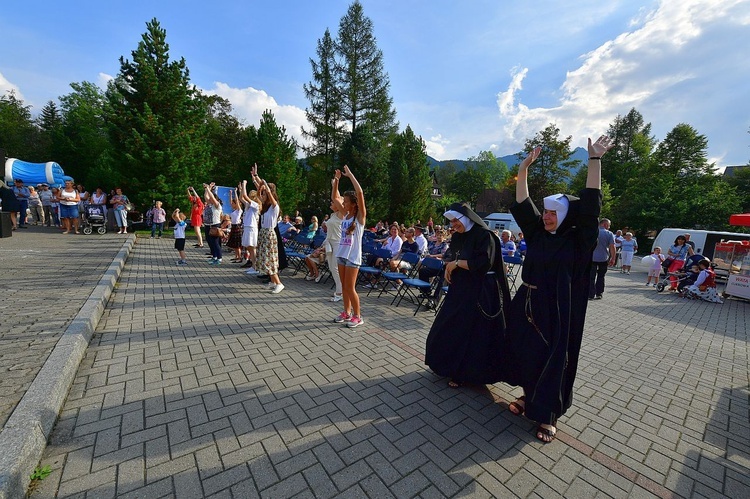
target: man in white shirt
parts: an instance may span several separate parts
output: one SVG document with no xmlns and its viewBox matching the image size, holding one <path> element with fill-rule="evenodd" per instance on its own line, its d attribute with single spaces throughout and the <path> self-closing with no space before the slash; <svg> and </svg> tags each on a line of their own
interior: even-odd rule
<svg viewBox="0 0 750 499">
<path fill-rule="evenodd" d="M 425 229 L 420 225 L 414 225 L 415 235 L 415 241 L 418 246 L 418 253 L 420 257 L 424 257 L 427 253 L 428 246 L 428 242 L 426 238 L 423 234 Z"/>
</svg>

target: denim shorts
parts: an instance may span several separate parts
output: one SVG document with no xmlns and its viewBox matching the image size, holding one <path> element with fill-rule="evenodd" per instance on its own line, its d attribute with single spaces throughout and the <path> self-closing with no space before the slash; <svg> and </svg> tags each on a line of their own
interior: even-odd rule
<svg viewBox="0 0 750 499">
<path fill-rule="evenodd" d="M 67 218 L 74 219 L 79 217 L 79 209 L 78 205 L 69 206 L 60 204 L 60 218 Z"/>
<path fill-rule="evenodd" d="M 338 257 L 337 260 L 338 265 L 339 265 L 351 268 L 359 268 L 361 265 L 358 263 L 351 262 L 350 260 L 340 257 Z"/>
</svg>

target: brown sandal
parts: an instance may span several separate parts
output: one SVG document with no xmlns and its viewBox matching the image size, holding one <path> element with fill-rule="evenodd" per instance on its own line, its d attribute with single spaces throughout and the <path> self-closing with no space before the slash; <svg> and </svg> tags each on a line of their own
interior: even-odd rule
<svg viewBox="0 0 750 499">
<path fill-rule="evenodd" d="M 555 438 L 557 430 L 554 425 L 547 425 L 552 427 L 550 428 L 546 428 L 540 424 L 536 430 L 536 438 L 544 444 L 551 443 Z"/>
<path fill-rule="evenodd" d="M 514 401 L 509 404 L 508 408 L 511 413 L 517 416 L 522 416 L 525 411 L 525 396 L 521 396 Z M 524 402 L 524 404 L 519 404 L 519 402 Z"/>
</svg>

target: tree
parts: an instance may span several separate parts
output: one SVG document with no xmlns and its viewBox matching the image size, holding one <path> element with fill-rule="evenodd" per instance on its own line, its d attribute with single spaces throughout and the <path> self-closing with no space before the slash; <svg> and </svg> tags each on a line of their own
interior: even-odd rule
<svg viewBox="0 0 750 499">
<path fill-rule="evenodd" d="M 376 140 L 368 124 L 363 124 L 350 134 L 343 144 L 340 156 L 340 164 L 348 165 L 356 177 L 363 189 L 367 205 L 368 219 L 373 220 L 387 218 L 390 205 L 389 199 L 390 189 L 387 152 Z M 348 180 L 342 178 L 342 192 L 347 189 Z"/>
<path fill-rule="evenodd" d="M 208 173 L 208 177 L 219 185 L 228 186 L 236 186 L 241 179 L 248 179 L 250 175 L 250 166 L 247 156 L 248 138 L 246 131 L 237 118 L 232 114 L 232 107 L 230 101 L 218 96 L 201 96 L 205 101 L 205 106 L 208 111 L 207 124 L 207 139 L 211 149 L 211 154 L 214 161 L 214 169 Z"/>
<path fill-rule="evenodd" d="M 259 175 L 270 183 L 275 183 L 280 205 L 285 212 L 294 212 L 304 197 L 306 187 L 301 169 L 296 160 L 297 145 L 294 139 L 288 137 L 285 128 L 277 125 L 273 113 L 269 110 L 265 110 L 258 127 L 252 126 L 247 128 L 248 142 L 248 164 L 257 163 L 259 170 Z"/>
<path fill-rule="evenodd" d="M 610 185 L 616 195 L 622 194 L 629 180 L 637 177 L 652 153 L 656 142 L 651 135 L 651 123 L 645 123 L 643 116 L 633 107 L 625 117 L 618 115 L 609 127 L 607 134 L 615 145 L 602 159 L 602 178 Z"/>
<path fill-rule="evenodd" d="M 144 205 L 157 196 L 169 207 L 184 199 L 186 187 L 207 181 L 207 175 L 213 167 L 206 127 L 208 111 L 197 90 L 189 83 L 189 71 L 183 58 L 178 61 L 170 61 L 166 33 L 157 20 L 153 19 L 146 24 L 147 29 L 132 56 L 132 61 L 120 58 L 120 73 L 108 87 L 107 94 L 112 109 L 111 130 L 115 148 L 115 164 L 120 173 L 131 198 Z"/>
<path fill-rule="evenodd" d="M 741 200 L 735 189 L 714 173 L 713 165 L 707 162 L 707 139 L 688 124 L 679 124 L 673 128 L 659 145 L 651 160 L 642 164 L 637 171 L 637 175 L 629 179 L 625 190 L 615 203 L 614 211 L 617 219 L 642 233 L 659 230 L 665 226 L 720 229 L 728 227 L 728 217 L 741 206 Z"/>
<path fill-rule="evenodd" d="M 38 157 L 35 147 L 38 136 L 38 131 L 31 117 L 31 106 L 25 105 L 23 101 L 17 98 L 15 92 L 11 90 L 4 95 L 0 96 L 0 149 L 4 149 L 9 157 L 14 157 L 27 161 L 40 161 L 44 158 Z"/>
<path fill-rule="evenodd" d="M 105 94 L 98 86 L 90 82 L 71 83 L 72 92 L 60 97 L 62 122 L 60 142 L 57 152 L 59 161 L 67 174 L 83 182 L 90 187 L 100 186 L 104 189 L 114 187 L 120 180 L 119 173 L 114 172 L 112 163 L 113 155 L 113 148 L 108 136 L 109 108 Z"/>
<path fill-rule="evenodd" d="M 431 193 L 432 185 L 427 158 L 425 144 L 421 137 L 416 137 L 409 125 L 406 130 L 396 137 L 390 149 L 389 165 L 390 177 L 390 205 L 389 216 L 408 222 L 413 222 L 419 219 L 427 219 L 431 213 L 432 209 Z"/>
<path fill-rule="evenodd" d="M 323 38 L 318 41 L 317 50 L 318 61 L 310 59 L 312 70 L 312 81 L 303 86 L 306 98 L 310 101 L 310 106 L 306 110 L 306 117 L 312 128 L 307 129 L 302 128 L 302 135 L 311 140 L 311 144 L 304 149 L 309 156 L 319 157 L 322 162 L 327 165 L 332 175 L 334 167 L 336 153 L 343 139 L 343 132 L 340 97 L 339 91 L 336 85 L 336 77 L 335 44 L 327 28 Z"/>
<path fill-rule="evenodd" d="M 41 156 L 48 159 L 57 161 L 58 153 L 61 144 L 62 134 L 62 117 L 59 109 L 54 101 L 48 101 L 41 111 L 35 122 L 39 132 L 38 150 Z"/>
<path fill-rule="evenodd" d="M 379 141 L 384 141 L 399 130 L 395 119 L 396 113 L 392 106 L 392 99 L 389 94 L 390 84 L 388 74 L 384 71 L 382 51 L 378 48 L 374 34 L 372 21 L 364 15 L 361 3 L 356 0 L 349 7 L 346 14 L 340 21 L 338 35 L 335 47 L 338 56 L 336 66 L 337 85 L 343 119 L 349 124 L 349 129 L 353 132 L 362 124 L 368 124 L 374 138 Z"/>
<path fill-rule="evenodd" d="M 500 160 L 490 151 L 482 151 L 476 156 L 470 157 L 467 161 L 473 164 L 473 168 L 481 175 L 485 178 L 485 187 L 495 189 L 502 188 L 505 181 L 508 176 L 508 168 L 504 161 Z"/>
<path fill-rule="evenodd" d="M 732 176 L 727 178 L 726 181 L 730 186 L 735 188 L 741 199 L 741 212 L 746 213 L 750 212 L 750 166 L 743 168 L 735 168 Z"/>
<path fill-rule="evenodd" d="M 561 140 L 559 136 L 560 131 L 555 124 L 549 124 L 546 128 L 536 134 L 533 138 L 526 141 L 523 152 L 518 155 L 520 161 L 537 146 L 541 146 L 541 152 L 537 159 L 528 169 L 528 182 L 530 195 L 537 206 L 542 206 L 543 198 L 552 194 L 566 191 L 569 181 L 571 168 L 577 166 L 578 161 L 569 159 L 573 153 L 570 146 L 572 138 L 571 136 Z"/>
</svg>

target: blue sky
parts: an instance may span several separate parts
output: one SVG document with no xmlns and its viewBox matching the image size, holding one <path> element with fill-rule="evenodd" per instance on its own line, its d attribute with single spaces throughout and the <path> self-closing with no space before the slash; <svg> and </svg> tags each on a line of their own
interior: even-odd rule
<svg viewBox="0 0 750 499">
<path fill-rule="evenodd" d="M 391 93 L 402 130 L 407 124 L 426 141 L 428 154 L 438 159 L 464 159 L 490 149 L 499 156 L 518 152 L 525 140 L 550 123 L 556 123 L 564 136 L 572 135 L 574 146 L 584 146 L 587 137 L 602 134 L 615 117 L 635 107 L 651 125 L 659 141 L 678 123 L 688 123 L 709 138 L 709 158 L 719 166 L 746 164 L 750 158 L 750 61 L 746 49 L 750 34 L 750 3 L 746 0 L 581 0 L 577 2 L 484 0 L 362 0 L 365 14 L 371 18 L 391 84 Z M 37 113 L 45 103 L 70 92 L 70 82 L 91 81 L 103 85 L 119 71 L 119 56 L 129 58 L 145 30 L 145 23 L 156 16 L 166 32 L 172 58 L 185 57 L 193 83 L 205 91 L 222 95 L 232 102 L 236 115 L 247 124 L 257 124 L 264 109 L 271 109 L 292 136 L 298 136 L 307 104 L 302 87 L 311 77 L 309 60 L 327 27 L 334 37 L 350 0 L 211 1 L 205 2 L 162 0 L 118 2 L 12 0 L 0 10 L 0 93 L 12 88 Z"/>
</svg>

